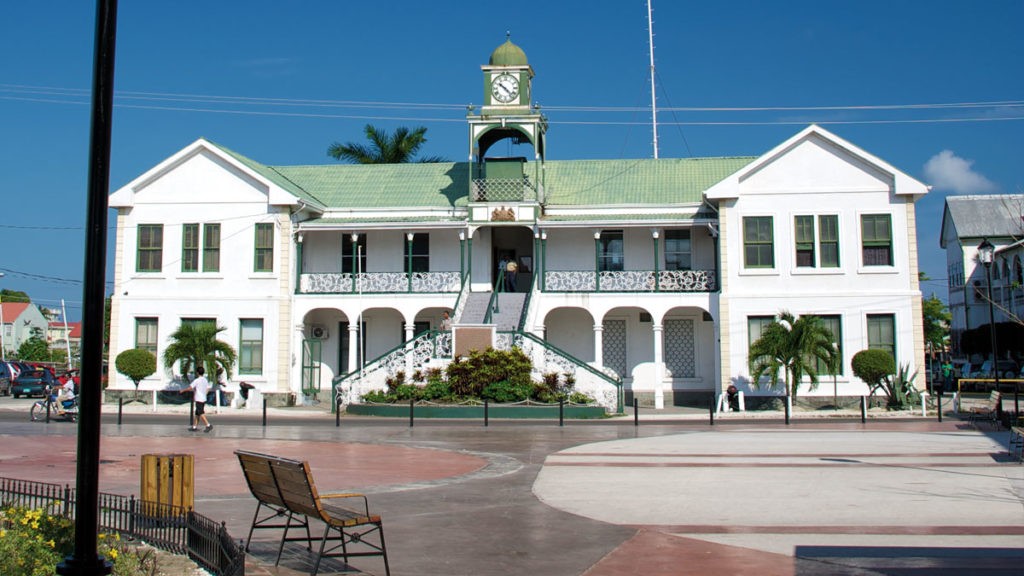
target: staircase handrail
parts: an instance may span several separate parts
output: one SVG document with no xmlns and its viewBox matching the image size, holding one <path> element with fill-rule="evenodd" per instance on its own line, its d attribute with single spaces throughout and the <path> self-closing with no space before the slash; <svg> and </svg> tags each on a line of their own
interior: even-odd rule
<svg viewBox="0 0 1024 576">
<path fill-rule="evenodd" d="M 464 295 L 468 295 L 471 283 L 469 275 L 467 273 L 462 280 L 462 286 L 458 295 L 457 298 L 451 320 L 453 325 L 458 322 L 468 300 L 468 296 L 464 298 Z"/>
<path fill-rule="evenodd" d="M 537 275 L 532 273 L 530 282 L 529 289 L 526 293 L 525 301 L 521 310 L 520 317 L 517 327 L 517 331 L 524 332 L 525 330 L 526 321 L 531 311 L 530 307 L 533 301 L 532 296 L 536 287 L 537 281 Z"/>
<path fill-rule="evenodd" d="M 617 388 L 616 397 L 616 409 L 618 413 L 622 413 L 624 409 L 623 384 L 619 375 L 613 376 L 592 366 L 580 359 L 531 333 L 523 331 L 516 331 L 514 332 L 499 332 L 499 334 L 504 334 L 509 335 L 513 339 L 518 336 L 531 341 L 543 348 L 564 359 L 570 363 L 603 380 Z"/>
</svg>

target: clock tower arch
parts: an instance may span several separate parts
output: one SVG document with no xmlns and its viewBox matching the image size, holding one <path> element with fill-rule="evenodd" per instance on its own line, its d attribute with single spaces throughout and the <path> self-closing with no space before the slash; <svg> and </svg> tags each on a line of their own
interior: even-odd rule
<svg viewBox="0 0 1024 576">
<path fill-rule="evenodd" d="M 482 106 L 478 109 L 470 105 L 467 116 L 470 140 L 470 202 L 533 204 L 535 210 L 543 200 L 543 165 L 545 157 L 547 121 L 541 113 L 539 105 L 531 104 L 534 71 L 522 49 L 511 41 L 508 34 L 505 42 L 493 51 L 487 64 L 482 66 L 484 89 Z M 507 140 L 512 144 L 529 144 L 533 149 L 530 159 L 525 156 L 503 157 L 488 154 L 496 143 Z"/>
</svg>

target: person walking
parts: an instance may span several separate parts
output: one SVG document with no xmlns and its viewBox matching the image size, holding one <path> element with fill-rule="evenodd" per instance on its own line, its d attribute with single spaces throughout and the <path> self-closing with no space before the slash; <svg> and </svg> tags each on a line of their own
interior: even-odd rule
<svg viewBox="0 0 1024 576">
<path fill-rule="evenodd" d="M 195 408 L 194 417 L 189 428 L 190 431 L 198 431 L 197 425 L 200 421 L 205 425 L 204 432 L 209 433 L 213 427 L 209 422 L 205 414 L 205 406 L 207 402 L 207 397 L 212 384 L 205 377 L 205 369 L 201 366 L 196 367 L 196 378 L 185 388 L 181 390 L 181 394 L 189 391 L 193 391 L 194 395 Z"/>
</svg>

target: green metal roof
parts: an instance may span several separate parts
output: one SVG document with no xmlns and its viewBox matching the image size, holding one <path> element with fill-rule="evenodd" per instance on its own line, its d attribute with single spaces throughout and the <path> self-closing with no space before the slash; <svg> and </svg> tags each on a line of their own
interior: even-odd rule
<svg viewBox="0 0 1024 576">
<path fill-rule="evenodd" d="M 324 208 L 325 204 L 301 186 L 292 181 L 272 167 L 260 163 L 223 146 L 212 142 L 209 143 L 211 144 L 283 189 L 293 194 L 297 197 L 314 206 Z"/>
<path fill-rule="evenodd" d="M 546 182 L 546 204 L 553 206 L 597 206 L 701 203 L 703 191 L 753 161 L 756 157 L 727 157 L 720 158 L 549 161 L 545 164 Z"/>
<path fill-rule="evenodd" d="M 612 220 L 619 221 L 687 221 L 695 219 L 698 215 L 697 212 L 673 213 L 646 214 L 624 213 L 616 210 L 614 213 L 606 214 L 562 215 L 545 215 L 541 220 L 548 222 L 575 222 L 608 221 Z"/>
<path fill-rule="evenodd" d="M 367 165 L 349 164 L 302 166 L 279 166 L 272 168 L 329 207 L 344 208 L 423 208 L 464 206 L 467 200 L 468 170 L 467 163 L 420 163 Z"/>
<path fill-rule="evenodd" d="M 492 52 L 489 60 L 489 64 L 495 66 L 524 66 L 528 64 L 527 58 L 525 52 L 507 38 L 506 42 L 501 45 Z"/>
<path fill-rule="evenodd" d="M 450 208 L 467 206 L 469 164 L 450 162 L 364 165 L 358 164 L 341 164 L 269 167 L 214 143 L 220 149 L 265 178 L 313 206 L 324 209 Z M 549 161 L 545 163 L 545 205 L 561 208 L 584 207 L 701 204 L 706 189 L 753 161 L 756 157 L 725 157 L 717 158 Z M 533 161 L 525 167 L 525 174 L 536 174 Z"/>
</svg>

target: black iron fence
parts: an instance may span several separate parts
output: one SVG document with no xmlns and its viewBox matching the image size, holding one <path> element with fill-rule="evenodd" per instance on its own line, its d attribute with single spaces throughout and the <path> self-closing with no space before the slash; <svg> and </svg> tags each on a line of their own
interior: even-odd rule
<svg viewBox="0 0 1024 576">
<path fill-rule="evenodd" d="M 113 532 L 142 541 L 159 549 L 176 554 L 186 555 L 200 566 L 216 576 L 245 576 L 245 552 L 243 543 L 230 537 L 224 525 L 185 508 L 106 493 L 99 493 L 99 530 Z M 41 509 L 70 518 L 74 515 L 76 491 L 70 486 L 0 477 L 0 505 Z"/>
</svg>

